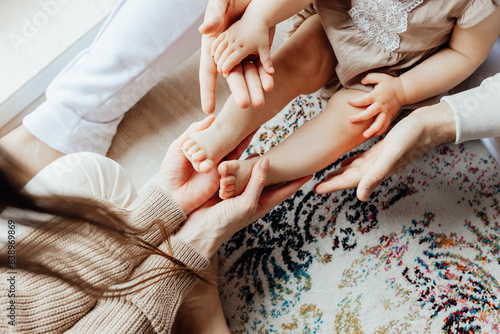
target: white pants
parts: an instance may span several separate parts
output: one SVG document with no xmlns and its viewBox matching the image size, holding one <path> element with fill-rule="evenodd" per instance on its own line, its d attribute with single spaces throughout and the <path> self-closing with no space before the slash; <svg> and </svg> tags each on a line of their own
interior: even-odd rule
<svg viewBox="0 0 500 334">
<path fill-rule="evenodd" d="M 24 126 L 35 136 L 53 148 L 66 154 L 82 151 L 88 151 L 106 154 L 119 123 L 125 113 L 163 77 L 173 68 L 199 48 L 201 37 L 197 28 L 201 24 L 207 0 L 121 0 L 110 15 L 92 45 L 80 53 L 54 80 L 47 89 L 45 102 L 23 120 Z"/>
</svg>

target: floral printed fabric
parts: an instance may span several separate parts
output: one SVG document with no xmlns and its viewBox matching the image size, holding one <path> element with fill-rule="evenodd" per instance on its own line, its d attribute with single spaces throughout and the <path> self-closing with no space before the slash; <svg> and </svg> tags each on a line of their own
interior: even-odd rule
<svg viewBox="0 0 500 334">
<path fill-rule="evenodd" d="M 500 202 L 500 168 L 478 141 L 464 144 L 442 146 L 426 154 L 411 166 L 383 183 L 367 203 L 356 200 L 354 189 L 326 195 L 315 195 L 311 187 L 329 172 L 338 168 L 340 161 L 320 172 L 294 196 L 273 210 L 265 217 L 234 236 L 220 250 L 219 280 L 224 311 L 233 333 L 500 333 Z M 298 126 L 321 110 L 325 102 L 315 96 L 302 96 L 293 101 L 288 107 L 262 128 L 254 139 L 251 151 L 261 152 L 280 141 Z M 371 140 L 356 151 L 368 148 L 375 142 Z"/>
</svg>

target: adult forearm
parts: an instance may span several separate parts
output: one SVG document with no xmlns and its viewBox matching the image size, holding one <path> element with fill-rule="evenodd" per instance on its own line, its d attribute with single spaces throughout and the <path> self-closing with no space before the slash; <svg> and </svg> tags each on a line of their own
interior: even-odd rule
<svg viewBox="0 0 500 334">
<path fill-rule="evenodd" d="M 446 102 L 451 107 L 456 123 L 456 136 L 455 143 L 460 143 L 465 141 L 483 138 L 500 136 L 500 73 L 485 80 L 479 87 L 451 96 L 445 97 L 441 100 Z"/>
</svg>

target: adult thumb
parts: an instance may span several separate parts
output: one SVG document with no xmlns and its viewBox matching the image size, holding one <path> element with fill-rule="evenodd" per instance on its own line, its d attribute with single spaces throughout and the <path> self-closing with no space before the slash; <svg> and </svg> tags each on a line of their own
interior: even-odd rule
<svg viewBox="0 0 500 334">
<path fill-rule="evenodd" d="M 205 34 L 211 34 L 216 32 L 221 26 L 223 22 L 225 13 L 228 5 L 229 0 L 210 0 L 207 7 L 202 25 L 199 28 L 200 33 Z"/>
<path fill-rule="evenodd" d="M 363 176 L 360 181 L 357 188 L 357 196 L 359 200 L 364 201 L 368 200 L 375 188 L 379 186 L 386 178 L 390 170 L 389 166 L 379 159 L 369 168 L 369 169 Z"/>
</svg>

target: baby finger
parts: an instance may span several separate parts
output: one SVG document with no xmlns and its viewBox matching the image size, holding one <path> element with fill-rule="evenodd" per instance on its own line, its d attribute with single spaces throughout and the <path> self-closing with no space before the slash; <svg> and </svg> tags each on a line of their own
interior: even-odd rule
<svg viewBox="0 0 500 334">
<path fill-rule="evenodd" d="M 369 107 L 362 111 L 357 114 L 350 117 L 350 121 L 354 123 L 354 122 L 358 122 L 362 121 L 367 120 L 376 116 L 380 112 L 378 103 L 374 103 L 369 106 Z"/>
<path fill-rule="evenodd" d="M 388 74 L 381 73 L 377 73 L 373 72 L 368 74 L 361 80 L 361 83 L 364 85 L 368 85 L 373 84 L 371 85 L 376 85 L 387 79 L 387 78 L 391 76 L 386 75 Z"/>
<path fill-rule="evenodd" d="M 225 40 L 225 33 L 223 33 L 218 36 L 218 37 L 213 40 L 211 47 L 211 55 L 214 56 L 218 47 L 219 46 L 221 42 Z"/>
<path fill-rule="evenodd" d="M 386 121 L 383 126 L 378 132 L 374 134 L 374 137 L 378 137 L 383 135 L 388 129 L 390 125 L 390 122 L 388 121 Z"/>
<path fill-rule="evenodd" d="M 223 40 L 220 44 L 218 44 L 217 48 L 214 53 L 213 55 L 214 59 L 214 61 L 217 65 L 220 61 L 221 56 L 228 48 L 228 44 L 227 40 Z"/>
<path fill-rule="evenodd" d="M 356 99 L 349 99 L 348 102 L 351 105 L 357 107 L 361 107 L 366 106 L 372 104 L 375 100 L 371 93 L 367 93 Z"/>
<path fill-rule="evenodd" d="M 369 128 L 362 134 L 366 138 L 370 138 L 382 128 L 387 117 L 386 113 L 382 113 L 377 116 L 375 120 Z"/>
<path fill-rule="evenodd" d="M 222 68 L 227 59 L 229 58 L 231 54 L 235 52 L 231 47 L 228 47 L 220 56 L 219 61 L 218 59 L 217 66 L 218 72 L 222 74 L 227 78 L 228 72 L 223 72 Z"/>
<path fill-rule="evenodd" d="M 228 56 L 224 61 L 223 65 L 222 66 L 222 72 L 227 74 L 228 73 L 238 64 L 242 62 L 245 57 L 240 50 L 236 50 Z"/>
</svg>

